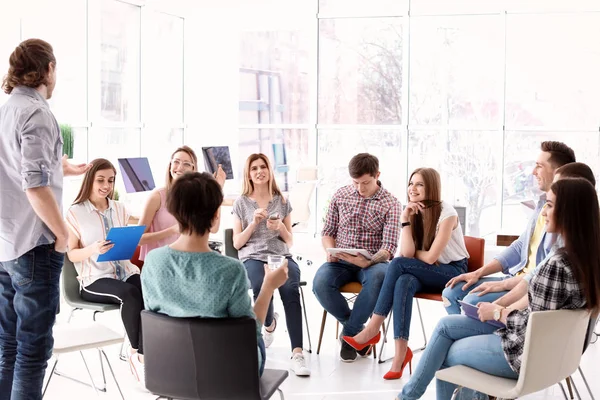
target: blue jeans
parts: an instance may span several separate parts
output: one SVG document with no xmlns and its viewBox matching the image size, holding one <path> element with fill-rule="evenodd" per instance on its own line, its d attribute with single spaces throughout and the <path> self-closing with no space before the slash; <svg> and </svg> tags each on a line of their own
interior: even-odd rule
<svg viewBox="0 0 600 400">
<path fill-rule="evenodd" d="M 302 308 L 301 307 L 299 287 L 300 277 L 300 269 L 297 263 L 290 257 L 288 257 L 288 280 L 278 289 L 283 305 L 286 317 L 286 322 L 292 348 L 303 348 Z M 264 278 L 264 262 L 258 260 L 250 259 L 244 262 L 254 295 L 254 300 L 256 300 L 260 292 Z M 271 299 L 265 319 L 264 326 L 270 326 L 273 321 L 273 299 Z"/>
<path fill-rule="evenodd" d="M 313 283 L 313 291 L 317 299 L 326 311 L 335 317 L 343 326 L 342 335 L 354 336 L 363 329 L 364 324 L 373 312 L 388 266 L 387 262 L 375 264 L 367 268 L 362 268 L 343 261 L 332 263 L 328 262 L 322 265 L 315 275 Z M 358 282 L 362 283 L 362 289 L 355 300 L 353 309 L 351 310 L 346 299 L 339 291 L 339 287 L 351 282 Z"/>
<path fill-rule="evenodd" d="M 449 264 L 432 265 L 415 258 L 397 257 L 392 260 L 388 269 L 373 313 L 386 317 L 393 306 L 394 316 L 394 338 L 408 340 L 412 310 L 412 301 L 415 294 L 422 291 L 435 293 L 441 291 L 450 279 L 467 271 L 467 259 L 453 262 Z"/>
<path fill-rule="evenodd" d="M 478 297 L 478 293 L 469 294 L 470 291 L 486 282 L 499 281 L 504 280 L 504 277 L 490 277 L 488 278 L 483 278 L 467 289 L 463 291 L 462 288 L 466 282 L 459 282 L 452 288 L 448 287 L 443 290 L 442 295 L 447 301 L 443 301 L 445 302 L 447 314 L 461 314 L 461 307 L 457 300 L 461 300 L 466 303 L 475 305 L 480 302 L 493 302 L 508 293 L 507 291 L 488 293 Z"/>
<path fill-rule="evenodd" d="M 43 381 L 48 360 L 52 355 L 53 341 L 52 330 L 59 302 L 59 281 L 65 254 L 56 252 L 53 244 L 37 246 L 13 261 L 0 262 L 0 400 L 34 400 L 41 399 Z"/>
<path fill-rule="evenodd" d="M 441 319 L 436 327 L 426 348 L 414 372 L 409 381 L 404 387 L 399 397 L 404 400 L 420 399 L 438 370 L 458 365 L 464 365 L 492 375 L 513 379 L 518 379 L 518 374 L 513 371 L 506 360 L 502 347 L 500 337 L 493 333 L 498 328 L 463 315 L 450 315 Z M 456 386 L 447 382 L 438 380 L 436 384 L 436 392 L 438 400 L 451 398 Z M 469 399 L 473 398 L 486 399 L 486 395 L 464 388 L 460 394 L 459 399 Z"/>
</svg>

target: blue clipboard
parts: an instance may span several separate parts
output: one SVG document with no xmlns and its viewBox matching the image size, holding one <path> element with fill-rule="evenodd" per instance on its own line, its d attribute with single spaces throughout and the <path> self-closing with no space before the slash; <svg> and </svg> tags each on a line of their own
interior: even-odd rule
<svg viewBox="0 0 600 400">
<path fill-rule="evenodd" d="M 146 228 L 145 224 L 140 226 L 115 227 L 111 228 L 107 235 L 106 240 L 114 243 L 114 247 L 105 253 L 99 255 L 97 261 L 99 262 L 112 261 L 129 260 L 133 255 L 140 240 Z"/>
</svg>

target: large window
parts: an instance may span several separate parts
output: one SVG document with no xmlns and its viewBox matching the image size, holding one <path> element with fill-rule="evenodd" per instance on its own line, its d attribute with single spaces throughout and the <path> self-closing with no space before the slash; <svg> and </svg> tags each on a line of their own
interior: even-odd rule
<svg viewBox="0 0 600 400">
<path fill-rule="evenodd" d="M 497 131 L 469 131 L 443 130 L 441 131 L 411 131 L 409 135 L 409 169 L 409 174 L 416 168 L 425 166 L 434 168 L 440 173 L 442 182 L 442 199 L 456 206 L 466 207 L 467 217 L 465 233 L 474 236 L 483 236 L 491 234 L 499 228 L 500 190 L 499 180 L 501 165 L 501 153 L 496 151 L 501 138 Z"/>
<path fill-rule="evenodd" d="M 348 19 L 321 19 L 319 25 L 319 77 L 318 120 L 319 124 L 398 124 L 402 122 L 402 89 L 403 69 L 402 54 L 403 38 L 401 18 L 350 18 Z"/>
<path fill-rule="evenodd" d="M 425 125 L 489 127 L 499 127 L 502 121 L 503 57 L 503 42 L 502 19 L 498 16 L 478 16 L 438 17 L 414 17 L 411 23 L 410 72 L 410 125 Z"/>
<path fill-rule="evenodd" d="M 545 127 L 550 130 L 559 128 L 563 129 L 584 128 L 599 130 L 600 122 L 600 77 L 600 67 L 600 15 L 596 13 L 579 14 L 517 15 L 507 16 L 506 91 L 506 125 L 510 128 L 528 126 Z M 558 25 L 563 29 L 555 29 Z"/>
<path fill-rule="evenodd" d="M 104 120 L 116 122 L 133 121 L 139 121 L 140 117 L 140 7 L 118 1 L 109 0 L 100 2 L 101 19 L 100 24 L 100 64 L 101 72 L 100 76 L 101 90 L 100 116 Z"/>
</svg>

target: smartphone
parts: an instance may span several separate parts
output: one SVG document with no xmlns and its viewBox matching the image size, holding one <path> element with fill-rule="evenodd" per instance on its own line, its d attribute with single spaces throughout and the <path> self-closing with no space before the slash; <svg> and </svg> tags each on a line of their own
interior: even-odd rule
<svg viewBox="0 0 600 400">
<path fill-rule="evenodd" d="M 274 213 L 270 215 L 269 215 L 268 219 L 271 220 L 275 220 L 279 219 L 279 214 L 275 213 Z"/>
</svg>

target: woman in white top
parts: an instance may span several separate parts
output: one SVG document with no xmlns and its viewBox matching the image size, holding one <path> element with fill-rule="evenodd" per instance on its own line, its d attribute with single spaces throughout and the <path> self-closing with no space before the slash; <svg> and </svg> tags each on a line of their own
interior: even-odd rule
<svg viewBox="0 0 600 400">
<path fill-rule="evenodd" d="M 408 202 L 401 216 L 402 233 L 399 253 L 400 257 L 393 259 L 389 266 L 371 319 L 365 329 L 354 337 L 343 336 L 344 340 L 359 351 L 367 346 L 376 344 L 380 338 L 379 330 L 389 312 L 393 309 L 394 317 L 395 354 L 390 371 L 384 375 L 384 379 L 399 379 L 405 367 L 412 359 L 412 352 L 407 345 L 409 336 L 413 297 L 418 292 L 441 292 L 450 279 L 467 271 L 468 254 L 456 210 L 448 203 L 441 201 L 441 183 L 439 173 L 433 168 L 418 168 L 411 175 L 408 186 Z"/>
<path fill-rule="evenodd" d="M 84 300 L 100 303 L 113 303 L 121 305 L 121 315 L 132 349 L 130 362 L 137 364 L 143 360 L 136 353 L 143 354 L 140 313 L 143 308 L 143 301 L 139 269 L 128 260 L 98 262 L 97 257 L 111 249 L 115 245 L 105 240 L 110 228 L 127 226 L 130 215 L 123 204 L 113 200 L 116 169 L 107 159 L 96 159 L 91 162 L 92 166 L 86 173 L 77 198 L 69 209 L 66 217 L 69 228 L 69 246 L 68 257 L 74 263 L 81 286 L 81 295 Z"/>
</svg>

